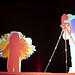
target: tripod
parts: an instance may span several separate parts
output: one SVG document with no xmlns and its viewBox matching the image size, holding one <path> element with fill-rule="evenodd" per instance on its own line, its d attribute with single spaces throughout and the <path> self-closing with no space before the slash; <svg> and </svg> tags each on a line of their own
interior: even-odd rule
<svg viewBox="0 0 75 75">
<path fill-rule="evenodd" d="M 75 43 L 68 29 L 66 27 L 65 29 L 63 28 L 60 35 L 56 45 L 52 54 L 50 59 L 49 60 L 49 61 L 46 67 L 44 72 L 46 72 L 50 63 L 51 63 L 52 59 L 57 48 L 58 44 L 60 40 L 64 30 L 65 30 L 65 50 L 66 62 L 65 60 L 66 64 L 66 74 L 68 70 L 67 61 L 67 48 L 66 35 L 66 31 L 67 31 L 74 44 L 75 44 Z M 65 25 L 64 24 L 64 26 L 65 26 Z"/>
</svg>

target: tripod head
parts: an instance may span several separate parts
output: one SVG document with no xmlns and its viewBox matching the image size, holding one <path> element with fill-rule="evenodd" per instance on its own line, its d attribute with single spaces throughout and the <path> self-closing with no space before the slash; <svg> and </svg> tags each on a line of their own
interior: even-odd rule
<svg viewBox="0 0 75 75">
<path fill-rule="evenodd" d="M 72 28 L 69 22 L 67 23 L 64 21 L 68 21 L 69 18 L 68 17 L 66 14 L 63 14 L 61 18 L 61 27 L 66 30 L 67 30 L 68 34 L 71 34 L 72 32 Z"/>
</svg>

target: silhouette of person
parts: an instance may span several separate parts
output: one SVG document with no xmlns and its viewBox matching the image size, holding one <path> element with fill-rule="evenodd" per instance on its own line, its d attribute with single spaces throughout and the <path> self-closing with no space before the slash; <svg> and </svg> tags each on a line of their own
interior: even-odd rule
<svg viewBox="0 0 75 75">
<path fill-rule="evenodd" d="M 15 71 L 15 72 L 19 72 L 19 58 L 21 54 L 20 51 L 21 47 L 20 49 L 21 44 L 19 43 L 20 39 L 18 33 L 13 33 L 11 37 L 10 36 L 9 44 L 10 52 L 8 62 L 8 72 L 13 72 L 13 67 Z"/>
</svg>

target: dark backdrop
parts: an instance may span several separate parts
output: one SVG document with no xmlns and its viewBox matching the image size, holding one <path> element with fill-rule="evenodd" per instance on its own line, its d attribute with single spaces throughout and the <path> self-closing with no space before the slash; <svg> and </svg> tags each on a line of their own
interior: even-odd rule
<svg viewBox="0 0 75 75">
<path fill-rule="evenodd" d="M 64 0 L 66 1 L 59 0 L 61 1 L 55 0 L 57 1 L 53 0 L 54 1 L 0 1 L 0 36 L 6 33 L 8 33 L 12 31 L 19 31 L 21 32 L 28 37 L 31 37 L 33 41 L 33 45 L 35 45 L 37 51 L 28 59 L 22 61 L 21 68 L 22 72 L 44 72 L 45 69 L 55 47 L 60 34 L 62 29 L 61 30 L 60 24 L 61 26 L 61 17 L 64 13 L 69 14 L 69 13 L 74 15 L 75 14 L 74 3 L 72 0 L 71 1 L 67 0 L 69 1 Z M 52 60 L 52 61 L 47 70 L 47 72 L 60 73 L 66 72 L 65 67 L 65 57 L 64 44 L 64 40 L 61 38 L 60 42 L 56 51 Z M 7 59 L 0 58 L 0 71 L 7 71 Z M 72 66 L 71 65 L 70 59 L 69 46 L 68 42 L 67 40 L 68 52 L 68 67 Z"/>
</svg>

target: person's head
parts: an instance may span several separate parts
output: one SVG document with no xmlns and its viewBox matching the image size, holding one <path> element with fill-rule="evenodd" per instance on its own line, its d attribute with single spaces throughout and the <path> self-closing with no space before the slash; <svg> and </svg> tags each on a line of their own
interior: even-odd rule
<svg viewBox="0 0 75 75">
<path fill-rule="evenodd" d="M 13 31 L 12 33 L 11 31 L 10 37 L 11 38 L 9 38 L 11 43 L 14 42 L 15 43 L 19 42 L 22 36 L 21 36 L 20 32 L 17 32 Z"/>
</svg>

